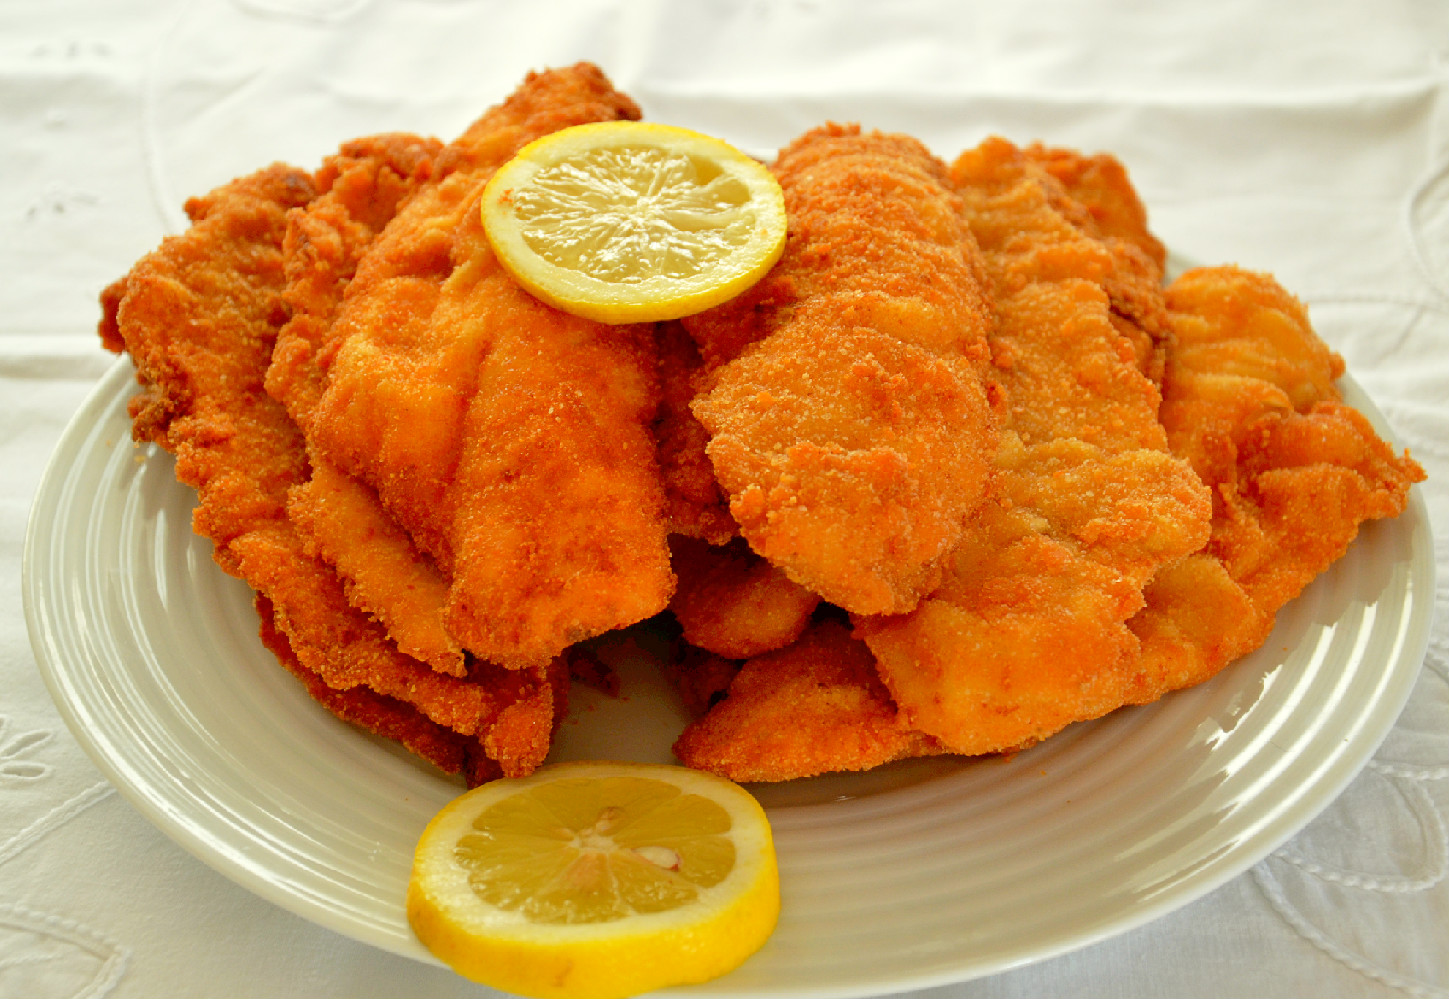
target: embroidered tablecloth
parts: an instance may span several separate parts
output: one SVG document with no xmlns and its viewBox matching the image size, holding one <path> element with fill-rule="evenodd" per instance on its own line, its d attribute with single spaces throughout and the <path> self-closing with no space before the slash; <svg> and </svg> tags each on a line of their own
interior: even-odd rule
<svg viewBox="0 0 1449 999">
<path fill-rule="evenodd" d="M 274 159 L 311 166 L 346 137 L 394 129 L 451 135 L 533 68 L 593 59 L 649 116 L 721 135 L 762 156 L 826 118 L 915 133 L 946 157 L 990 134 L 1117 153 L 1133 173 L 1158 231 L 1180 262 L 1232 262 L 1272 272 L 1308 303 L 1316 325 L 1431 476 L 1422 489 L 1437 538 L 1437 616 L 1417 687 L 1395 729 L 1345 792 L 1295 837 L 1243 875 L 1172 914 L 1098 944 L 997 975 L 930 989 L 921 996 L 1449 996 L 1449 622 L 1446 618 L 1449 481 L 1449 6 L 1403 0 L 1286 5 L 1257 0 L 1205 4 L 1059 0 L 871 3 L 866 0 L 556 0 L 523 5 L 499 0 L 11 0 L 0 8 L 0 640 L 0 996 L 448 996 L 486 993 L 442 970 L 361 945 L 259 899 L 169 841 L 113 790 L 62 723 L 37 670 L 22 611 L 22 547 L 32 495 L 62 429 L 112 362 L 95 337 L 99 290 L 184 221 L 183 199 Z"/>
</svg>

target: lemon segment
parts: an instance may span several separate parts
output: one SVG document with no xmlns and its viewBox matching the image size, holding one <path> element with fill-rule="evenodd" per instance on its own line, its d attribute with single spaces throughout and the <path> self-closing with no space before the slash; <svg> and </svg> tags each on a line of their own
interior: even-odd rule
<svg viewBox="0 0 1449 999">
<path fill-rule="evenodd" d="M 546 767 L 525 778 L 496 780 L 460 796 L 434 818 L 419 840 L 407 896 L 408 918 L 419 938 L 439 958 L 465 977 L 518 995 L 562 999 L 615 999 L 669 986 L 707 981 L 732 970 L 758 949 L 772 933 L 779 913 L 779 884 L 771 831 L 763 811 L 751 794 L 721 777 L 680 767 L 613 763 L 576 763 Z"/>
<path fill-rule="evenodd" d="M 485 230 L 498 258 L 526 290 L 559 309 L 607 323 L 644 322 L 672 319 L 698 312 L 738 295 L 765 275 L 784 249 L 787 213 L 779 184 L 764 165 L 722 141 L 687 129 L 651 123 L 612 121 L 570 127 L 532 142 L 499 170 L 485 187 L 481 208 Z"/>
</svg>

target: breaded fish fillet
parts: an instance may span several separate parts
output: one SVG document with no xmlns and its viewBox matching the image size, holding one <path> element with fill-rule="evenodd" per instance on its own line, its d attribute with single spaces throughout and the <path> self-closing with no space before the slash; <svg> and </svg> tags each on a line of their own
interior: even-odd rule
<svg viewBox="0 0 1449 999">
<path fill-rule="evenodd" d="M 729 684 L 728 694 L 703 717 L 688 726 L 674 745 L 675 754 L 687 765 L 741 781 L 778 781 L 837 771 L 869 769 L 899 759 L 944 753 L 940 743 L 906 725 L 876 674 L 871 651 L 839 621 L 827 620 L 815 624 L 795 644 L 748 660 Z"/>
<path fill-rule="evenodd" d="M 444 624 L 463 649 L 514 668 L 546 663 L 573 642 L 648 617 L 664 607 L 672 590 L 660 478 L 649 431 L 659 400 L 653 330 L 646 326 L 608 327 L 554 310 L 526 294 L 498 263 L 484 234 L 477 201 L 493 172 L 530 140 L 573 124 L 639 116 L 633 102 L 613 89 L 596 66 L 583 65 L 531 75 L 509 99 L 483 116 L 436 157 L 431 176 L 383 229 L 359 263 L 330 331 L 338 346 L 307 432 L 312 452 L 375 490 L 382 504 L 450 582 Z"/>
<path fill-rule="evenodd" d="M 980 501 L 996 437 L 982 376 L 990 317 L 973 240 L 960 218 L 960 202 L 948 189 L 944 166 L 914 139 L 828 125 L 806 134 L 782 151 L 773 169 L 784 191 L 791 226 L 783 256 L 765 280 L 733 302 L 683 321 L 700 346 L 711 380 L 691 408 L 711 436 L 707 451 L 741 532 L 753 548 L 798 583 L 837 605 L 865 614 L 907 611 L 939 581 L 941 561 L 959 538 L 963 519 Z"/>
<path fill-rule="evenodd" d="M 194 529 L 213 542 L 216 562 L 248 583 L 273 608 L 274 622 L 302 666 L 334 691 L 361 687 L 412 706 L 428 720 L 477 741 L 497 773 L 526 774 L 540 763 L 549 746 L 561 678 L 556 668 L 541 667 L 524 674 L 477 662 L 466 679 L 443 675 L 396 651 L 377 624 L 349 605 L 340 580 L 323 561 L 309 555 L 286 512 L 287 491 L 309 477 L 301 432 L 262 387 L 274 340 L 288 313 L 280 295 L 284 284 L 281 248 L 287 211 L 308 204 L 317 191 L 310 174 L 278 164 L 186 203 L 193 226 L 164 242 L 103 294 L 102 341 L 110 348 L 128 352 L 144 390 L 130 405 L 135 439 L 158 444 L 176 455 L 178 478 L 198 490 Z"/>
<path fill-rule="evenodd" d="M 719 485 L 707 453 L 709 435 L 690 409 L 706 370 L 700 352 L 684 327 L 676 321 L 659 325 L 661 403 L 653 426 L 665 491 L 668 526 L 673 533 L 705 540 L 714 545 L 722 545 L 738 535 L 738 527 L 728 509 L 728 500 Z"/>
<path fill-rule="evenodd" d="M 477 749 L 478 743 L 428 719 L 407 703 L 375 692 L 363 686 L 339 690 L 327 686 L 317 674 L 307 669 L 296 657 L 287 638 L 278 628 L 273 607 L 265 597 L 256 594 L 254 601 L 260 621 L 259 634 L 263 643 L 286 669 L 300 680 L 314 700 L 338 717 L 378 735 L 397 741 L 414 754 L 450 773 L 465 771 L 470 747 Z"/>
<path fill-rule="evenodd" d="M 932 735 L 953 751 L 970 754 L 999 751 L 1036 742 L 1073 721 L 1100 716 L 1126 703 L 1138 642 L 1126 623 L 1144 604 L 1143 589 L 1159 568 L 1200 548 L 1207 540 L 1211 503 L 1206 489 L 1187 462 L 1171 455 L 1158 416 L 1160 397 L 1129 338 L 1114 324 L 1107 283 L 1121 265 L 1113 248 L 1087 230 L 1064 187 L 1040 164 L 1004 140 L 993 139 L 962 155 L 951 172 L 985 259 L 999 318 L 992 345 L 997 380 L 1008 406 L 990 492 L 949 558 L 944 582 L 910 615 L 856 618 L 857 630 L 877 656 L 880 673 L 910 726 Z"/>
<path fill-rule="evenodd" d="M 1143 373 L 1157 385 L 1162 379 L 1165 343 L 1171 336 L 1162 290 L 1166 255 L 1164 246 L 1148 228 L 1147 213 L 1122 164 L 1109 154 L 1085 155 L 1073 150 L 1033 144 L 1022 151 L 1026 157 L 1044 167 L 1060 184 L 1052 186 L 1067 196 L 1053 199 L 1053 208 L 1085 233 L 1101 241 L 1111 255 L 1114 264 L 1098 278 L 1109 299 L 1111 320 L 1116 328 L 1131 343 Z"/>
<path fill-rule="evenodd" d="M 821 598 L 788 579 L 778 568 L 761 558 L 738 540 L 723 546 L 713 546 L 694 538 L 675 536 L 670 543 L 679 584 L 669 607 L 683 630 L 683 638 L 690 644 L 729 659 L 744 659 L 788 645 L 803 633 Z"/>
<path fill-rule="evenodd" d="M 291 316 L 278 335 L 265 385 L 300 427 L 308 427 L 338 345 L 332 324 L 360 260 L 398 209 L 431 174 L 433 158 L 443 147 L 438 141 L 404 134 L 388 134 L 349 141 L 336 155 L 327 158 L 315 176 L 319 194 L 306 206 L 289 211 L 282 255 L 287 282 L 282 294 Z M 381 623 L 401 651 L 449 674 L 465 676 L 466 667 L 460 646 L 443 625 L 449 581 L 386 512 L 372 489 L 341 471 L 315 450 L 309 450 L 312 477 L 290 490 L 287 509 L 310 554 L 324 558 L 343 578 L 349 602 Z"/>
<path fill-rule="evenodd" d="M 315 177 L 318 193 L 309 203 L 289 213 L 282 251 L 286 282 L 282 295 L 291 313 L 277 338 L 266 380 L 267 392 L 283 403 L 294 422 L 305 430 L 309 425 L 339 343 L 332 324 L 360 260 L 400 208 L 432 174 L 433 160 L 444 146 L 438 140 L 394 132 L 345 142 L 337 154 L 327 157 Z"/>
<path fill-rule="evenodd" d="M 418 550 L 410 538 L 382 506 L 373 490 L 322 459 L 315 461 L 309 479 L 289 490 L 286 510 L 307 551 L 332 567 L 342 580 L 349 603 L 379 622 L 400 651 L 450 675 L 466 676 L 466 657 L 443 623 L 450 584 L 430 558 Z"/>
<path fill-rule="evenodd" d="M 1122 239 L 1134 245 L 1161 272 L 1166 266 L 1166 248 L 1149 227 L 1147 211 L 1123 164 L 1109 153 L 1087 155 L 1075 150 L 1035 143 L 1022 150 L 1026 156 L 1041 165 L 1060 183 L 1085 218 L 1073 214 L 1073 218 L 1090 235 L 1105 240 Z"/>
<path fill-rule="evenodd" d="M 1305 308 L 1268 276 L 1230 267 L 1188 270 L 1167 289 L 1176 338 L 1169 348 L 1162 417 L 1173 451 L 1188 459 L 1213 492 L 1212 538 L 1200 554 L 1160 570 L 1147 589 L 1147 605 L 1129 624 L 1143 644 L 1137 700 L 1149 700 L 1166 691 L 1202 682 L 1265 641 L 1279 609 L 1346 552 L 1365 520 L 1397 516 L 1407 505 L 1410 486 L 1426 477 L 1420 465 L 1386 445 L 1362 414 L 1343 404 L 1336 384 L 1344 364 L 1314 333 Z"/>
</svg>

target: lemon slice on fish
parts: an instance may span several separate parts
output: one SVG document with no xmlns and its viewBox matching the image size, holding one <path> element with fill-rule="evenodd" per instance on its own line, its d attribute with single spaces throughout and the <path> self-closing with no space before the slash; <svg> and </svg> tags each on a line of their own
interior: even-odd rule
<svg viewBox="0 0 1449 999">
<path fill-rule="evenodd" d="M 715 978 L 739 965 L 765 942 L 775 925 L 779 909 L 778 875 L 770 828 L 762 808 L 748 792 L 724 778 L 676 766 L 578 762 L 545 767 L 526 778 L 494 780 L 457 798 L 435 817 L 419 839 L 407 896 L 407 914 L 416 934 L 440 959 L 467 978 L 523 996 L 606 999 Z"/>
<path fill-rule="evenodd" d="M 501 168 L 485 188 L 481 210 L 486 233 L 501 262 L 528 291 L 557 308 L 606 323 L 659 321 L 693 314 L 738 295 L 765 275 L 784 249 L 787 215 L 780 186 L 767 167 L 721 140 L 687 129 L 652 123 L 613 121 L 569 127 L 532 142 Z"/>
</svg>

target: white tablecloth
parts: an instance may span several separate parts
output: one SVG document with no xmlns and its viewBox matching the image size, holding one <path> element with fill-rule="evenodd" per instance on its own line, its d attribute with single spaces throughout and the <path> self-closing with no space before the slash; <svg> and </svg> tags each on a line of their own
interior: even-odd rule
<svg viewBox="0 0 1449 999">
<path fill-rule="evenodd" d="M 592 58 L 650 117 L 718 134 L 763 155 L 826 117 L 915 133 L 948 158 L 989 133 L 1115 153 L 1126 162 L 1177 259 L 1269 269 L 1309 303 L 1316 324 L 1431 476 L 1423 487 L 1438 540 L 1438 616 L 1419 683 L 1399 724 L 1349 790 L 1292 840 L 1250 871 L 1175 913 L 1103 943 L 1006 973 L 919 993 L 935 997 L 1080 996 L 1449 996 L 1449 624 L 1446 620 L 1449 462 L 1449 5 L 1411 0 L 1298 4 L 1237 0 L 1216 3 L 772 0 L 505 2 L 501 0 L 8 0 L 0 9 L 0 613 L 0 996 L 449 996 L 487 993 L 441 970 L 384 953 L 319 928 L 248 893 L 167 840 L 109 787 L 61 722 L 37 672 L 21 609 L 21 550 L 32 493 L 60 432 L 110 360 L 94 336 L 98 291 L 167 233 L 183 227 L 182 200 L 273 159 L 311 166 L 346 137 L 396 128 L 450 137 L 533 68 Z"/>
</svg>

